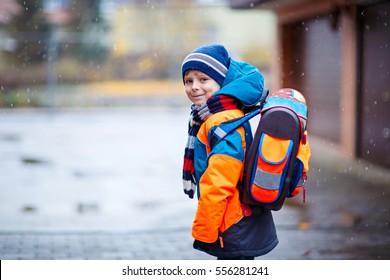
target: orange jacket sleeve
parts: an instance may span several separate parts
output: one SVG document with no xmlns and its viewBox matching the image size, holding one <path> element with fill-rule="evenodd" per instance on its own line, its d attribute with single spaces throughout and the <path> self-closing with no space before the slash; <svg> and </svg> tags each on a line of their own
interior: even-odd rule
<svg viewBox="0 0 390 280">
<path fill-rule="evenodd" d="M 239 202 L 238 191 L 236 187 L 242 173 L 243 165 L 241 161 L 229 156 L 223 155 L 213 155 L 209 160 L 209 166 L 199 182 L 200 190 L 201 195 L 198 202 L 198 206 L 193 226 L 193 237 L 197 240 L 210 243 L 214 242 L 218 239 L 219 231 L 223 231 L 236 222 L 242 214 L 239 203 L 228 203 L 230 199 Z M 229 213 L 230 217 L 225 217 L 225 213 Z M 232 207 L 236 209 L 227 209 Z M 236 213 L 235 216 L 231 214 Z"/>
</svg>

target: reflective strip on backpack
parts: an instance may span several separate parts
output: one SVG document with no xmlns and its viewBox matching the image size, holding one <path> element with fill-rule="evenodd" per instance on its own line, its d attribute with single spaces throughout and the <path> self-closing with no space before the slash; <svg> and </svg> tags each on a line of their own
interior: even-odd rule
<svg viewBox="0 0 390 280">
<path fill-rule="evenodd" d="M 257 168 L 255 176 L 253 183 L 258 186 L 264 189 L 271 190 L 278 190 L 280 185 L 282 174 L 278 174 L 272 173 L 267 172 L 258 168 Z"/>
</svg>

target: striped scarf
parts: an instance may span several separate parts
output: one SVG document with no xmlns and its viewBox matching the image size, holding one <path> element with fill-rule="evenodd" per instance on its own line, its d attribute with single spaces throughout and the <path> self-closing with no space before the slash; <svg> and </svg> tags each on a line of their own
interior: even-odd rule
<svg viewBox="0 0 390 280">
<path fill-rule="evenodd" d="M 191 198 L 193 198 L 196 187 L 196 182 L 194 174 L 194 143 L 198 132 L 200 127 L 208 118 L 214 114 L 225 110 L 229 110 L 241 108 L 239 102 L 234 98 L 222 95 L 213 95 L 202 105 L 198 107 L 193 104 L 191 108 L 192 110 L 189 121 L 188 130 L 188 140 L 185 148 L 183 170 L 183 183 L 184 193 L 188 195 Z"/>
</svg>

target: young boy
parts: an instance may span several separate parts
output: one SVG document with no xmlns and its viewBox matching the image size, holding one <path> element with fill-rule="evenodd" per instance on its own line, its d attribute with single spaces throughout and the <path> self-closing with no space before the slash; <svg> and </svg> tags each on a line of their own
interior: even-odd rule
<svg viewBox="0 0 390 280">
<path fill-rule="evenodd" d="M 211 149 L 209 135 L 216 127 L 223 122 L 243 116 L 242 106 L 251 106 L 258 102 L 263 92 L 264 80 L 258 69 L 248 63 L 236 61 L 231 58 L 224 46 L 215 44 L 200 47 L 192 51 L 184 60 L 182 66 L 182 75 L 186 93 L 189 99 L 193 103 L 188 132 L 188 140 L 185 151 L 183 173 L 184 192 L 191 198 L 197 193 L 198 201 L 198 206 L 192 229 L 192 235 L 195 239 L 194 248 L 203 251 L 220 259 L 249 259 L 269 253 L 278 243 L 275 226 L 271 212 L 265 209 L 259 214 L 252 214 L 245 211 L 245 205 L 241 205 L 239 192 L 237 185 L 242 177 L 244 158 L 247 146 L 245 130 L 242 126 L 228 135 Z"/>
</svg>

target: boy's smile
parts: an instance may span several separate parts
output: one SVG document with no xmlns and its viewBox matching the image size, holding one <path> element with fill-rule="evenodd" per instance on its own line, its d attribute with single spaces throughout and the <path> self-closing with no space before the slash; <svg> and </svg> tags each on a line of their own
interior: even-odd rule
<svg viewBox="0 0 390 280">
<path fill-rule="evenodd" d="M 185 74 L 184 79 L 185 87 L 185 91 L 189 99 L 197 106 L 199 106 L 206 102 L 212 95 L 220 89 L 220 85 L 216 81 L 206 74 L 200 71 L 196 70 L 188 70 Z"/>
</svg>

